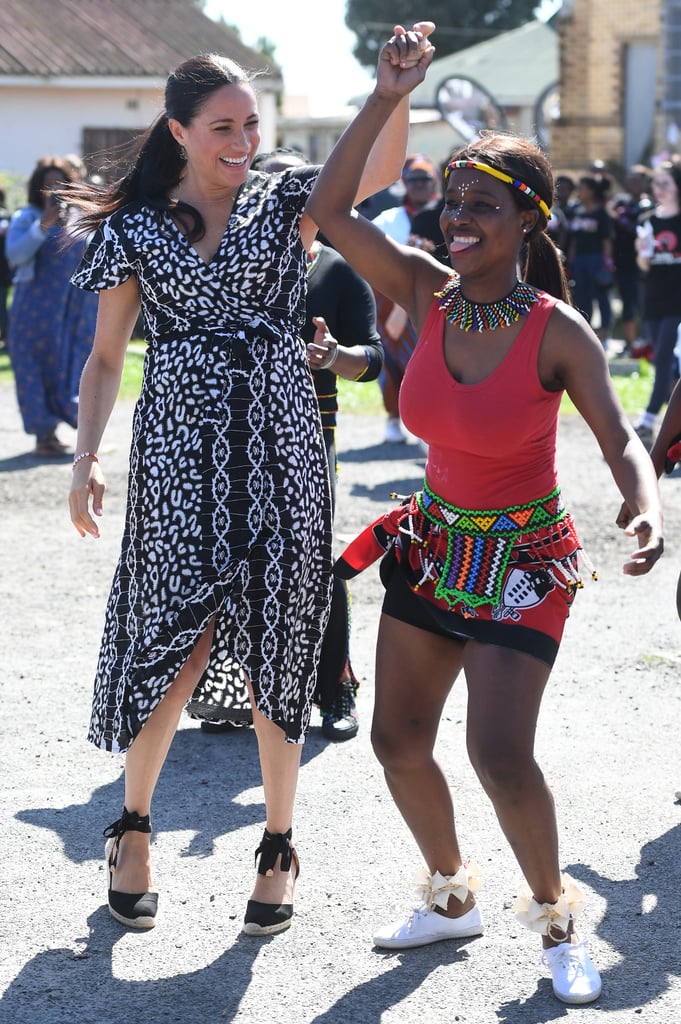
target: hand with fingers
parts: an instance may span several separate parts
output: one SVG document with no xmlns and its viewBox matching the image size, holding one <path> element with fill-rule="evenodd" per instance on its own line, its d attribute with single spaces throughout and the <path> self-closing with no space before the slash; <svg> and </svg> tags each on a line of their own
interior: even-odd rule
<svg viewBox="0 0 681 1024">
<path fill-rule="evenodd" d="M 429 37 L 435 29 L 434 22 L 422 21 L 414 24 L 413 28 L 409 30 L 400 25 L 395 25 L 393 37 L 382 47 L 377 72 L 377 83 L 379 87 L 394 89 L 404 96 L 422 81 L 435 53 L 435 48 L 429 41 Z"/>
<path fill-rule="evenodd" d="M 310 367 L 313 371 L 332 368 L 338 353 L 338 343 L 329 331 L 325 319 L 321 317 L 311 317 L 316 329 L 313 341 L 307 345 L 307 355 Z"/>
<path fill-rule="evenodd" d="M 623 569 L 624 574 L 634 576 L 647 574 L 661 556 L 664 548 L 661 517 L 645 512 L 633 517 L 625 504 L 618 517 L 617 524 L 621 526 L 627 536 L 636 537 L 639 545 L 624 564 Z"/>
<path fill-rule="evenodd" d="M 69 495 L 69 507 L 72 523 L 82 538 L 89 535 L 97 539 L 100 535 L 99 527 L 91 515 L 103 516 L 103 498 L 105 490 L 105 484 L 103 475 L 95 456 L 90 457 L 92 458 L 74 461 L 72 486 Z M 92 505 L 92 514 L 90 512 L 90 501 Z"/>
</svg>

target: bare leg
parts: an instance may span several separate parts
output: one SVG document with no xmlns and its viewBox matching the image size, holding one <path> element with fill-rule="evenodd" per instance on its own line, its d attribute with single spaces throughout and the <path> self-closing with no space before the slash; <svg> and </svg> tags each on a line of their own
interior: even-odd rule
<svg viewBox="0 0 681 1024">
<path fill-rule="evenodd" d="M 468 709 L 467 740 L 470 759 L 483 786 L 491 800 L 501 826 L 535 898 L 539 903 L 556 901 L 561 893 L 557 832 L 553 796 L 533 755 L 536 725 L 542 695 L 550 673 L 549 666 L 526 654 L 470 642 L 466 649 L 464 663 L 469 695 Z M 556 944 L 551 940 L 545 940 L 545 945 Z"/>
<path fill-rule="evenodd" d="M 161 701 L 154 710 L 126 754 L 125 771 L 125 807 L 143 816 L 150 812 L 152 796 L 186 703 L 191 696 L 208 662 L 213 634 L 212 622 L 197 642 L 195 647 Z M 120 892 L 139 893 L 153 890 L 152 884 L 148 834 L 131 831 L 122 836 L 114 877 L 113 888 Z"/>
<path fill-rule="evenodd" d="M 266 829 L 272 833 L 286 833 L 292 826 L 293 813 L 302 749 L 302 744 L 286 743 L 284 731 L 268 719 L 257 709 L 252 691 L 249 684 L 253 714 L 253 722 L 258 742 L 266 809 Z M 293 900 L 293 891 L 295 880 L 295 867 L 292 862 L 291 871 L 284 873 L 276 869 L 270 877 L 257 874 L 251 898 L 261 903 L 276 904 L 291 904 Z"/>
<path fill-rule="evenodd" d="M 448 783 L 432 755 L 443 706 L 462 664 L 463 648 L 459 642 L 432 634 L 384 615 L 380 619 L 376 661 L 376 688 L 372 738 L 374 750 L 383 767 L 387 784 L 398 808 L 414 837 L 431 872 L 438 870 L 444 874 L 454 874 L 462 864 L 455 828 L 454 812 Z M 475 901 L 470 893 L 464 904 L 451 896 L 446 915 L 460 916 L 470 910 Z"/>
</svg>

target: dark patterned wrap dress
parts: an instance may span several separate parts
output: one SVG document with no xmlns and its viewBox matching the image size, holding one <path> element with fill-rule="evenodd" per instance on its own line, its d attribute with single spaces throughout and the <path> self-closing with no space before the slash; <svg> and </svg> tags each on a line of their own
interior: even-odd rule
<svg viewBox="0 0 681 1024">
<path fill-rule="evenodd" d="M 89 740 L 110 751 L 126 750 L 166 691 L 212 618 L 216 620 L 210 663 L 194 694 L 198 707 L 204 694 L 213 706 L 231 707 L 243 697 L 243 675 L 251 681 L 259 710 L 284 730 L 287 740 L 302 743 L 308 726 L 321 641 L 328 614 L 331 573 L 331 515 L 328 471 L 316 397 L 300 333 L 305 309 L 305 253 L 299 236 L 299 220 L 319 169 L 307 167 L 270 175 L 251 172 L 239 192 L 220 247 L 209 264 L 201 259 L 167 213 L 140 203 L 127 205 L 99 227 L 73 280 L 80 287 L 97 290 L 115 287 L 134 274 L 138 282 L 148 344 L 141 393 L 134 413 L 126 520 L 121 553 L 110 593 L 96 677 Z"/>
</svg>

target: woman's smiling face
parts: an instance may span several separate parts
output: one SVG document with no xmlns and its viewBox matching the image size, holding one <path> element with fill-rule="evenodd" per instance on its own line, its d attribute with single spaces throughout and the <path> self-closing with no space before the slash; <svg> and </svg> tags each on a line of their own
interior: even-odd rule
<svg viewBox="0 0 681 1024">
<path fill-rule="evenodd" d="M 187 170 L 208 188 L 234 190 L 243 182 L 260 143 L 259 118 L 256 97 L 251 85 L 242 81 L 218 87 L 204 102 L 191 122 L 185 126 L 172 119 L 168 123 L 174 136 L 187 152 Z"/>
<path fill-rule="evenodd" d="M 529 231 L 536 221 L 537 213 L 531 210 L 521 210 L 515 202 L 508 186 L 492 176 L 476 169 L 453 169 L 447 181 L 440 224 L 454 268 L 460 272 L 484 259 L 491 269 L 500 261 L 514 265 L 517 260 L 524 234 L 523 228 Z"/>
</svg>

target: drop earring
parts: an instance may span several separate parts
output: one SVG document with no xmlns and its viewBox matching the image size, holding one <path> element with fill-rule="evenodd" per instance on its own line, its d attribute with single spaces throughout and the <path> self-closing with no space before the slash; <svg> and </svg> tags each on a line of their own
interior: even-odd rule
<svg viewBox="0 0 681 1024">
<path fill-rule="evenodd" d="M 185 163 L 187 162 L 187 152 L 185 148 L 181 143 L 178 147 L 179 156 L 182 162 Z"/>
</svg>

